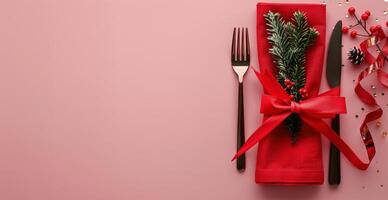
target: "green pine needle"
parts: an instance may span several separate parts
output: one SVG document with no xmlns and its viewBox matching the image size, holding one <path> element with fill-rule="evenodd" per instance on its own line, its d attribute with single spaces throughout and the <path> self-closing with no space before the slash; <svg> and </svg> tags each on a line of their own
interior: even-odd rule
<svg viewBox="0 0 388 200">
<path fill-rule="evenodd" d="M 305 53 L 308 47 L 314 44 L 315 40 L 319 33 L 316 29 L 309 26 L 307 17 L 305 13 L 300 11 L 293 12 L 293 17 L 290 22 L 285 22 L 279 13 L 270 11 L 264 15 L 266 21 L 268 37 L 268 40 L 271 46 L 269 53 L 271 54 L 278 69 L 277 78 L 279 82 L 286 90 L 289 94 L 293 94 L 295 101 L 299 102 L 302 98 L 298 91 L 305 86 L 306 80 L 306 70 L 305 72 L 306 58 Z M 299 116 L 293 114 L 288 118 L 285 121 L 292 134 L 293 141 L 296 141 L 296 134 L 299 130 L 301 125 Z M 284 82 L 285 79 L 289 79 L 296 84 L 290 89 L 286 89 Z"/>
</svg>

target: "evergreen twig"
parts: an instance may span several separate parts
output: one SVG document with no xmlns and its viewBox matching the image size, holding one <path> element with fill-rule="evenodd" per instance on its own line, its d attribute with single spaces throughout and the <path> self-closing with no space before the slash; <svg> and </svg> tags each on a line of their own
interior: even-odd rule
<svg viewBox="0 0 388 200">
<path fill-rule="evenodd" d="M 289 94 L 294 96 L 294 101 L 298 102 L 303 98 L 299 92 L 299 89 L 304 88 L 306 81 L 306 74 L 305 70 L 306 58 L 305 53 L 308 47 L 312 45 L 319 33 L 315 28 L 309 27 L 307 18 L 305 13 L 297 10 L 293 15 L 291 22 L 285 22 L 279 13 L 269 11 L 268 13 L 264 15 L 266 21 L 268 36 L 268 40 L 271 45 L 269 51 L 273 58 L 278 70 L 277 78 L 279 82 L 287 92 Z M 291 133 L 292 141 L 296 142 L 297 134 L 301 126 L 301 118 L 295 113 L 288 117 L 285 121 L 286 124 Z M 288 79 L 294 82 L 294 86 L 290 88 L 287 88 L 283 81 Z"/>
</svg>

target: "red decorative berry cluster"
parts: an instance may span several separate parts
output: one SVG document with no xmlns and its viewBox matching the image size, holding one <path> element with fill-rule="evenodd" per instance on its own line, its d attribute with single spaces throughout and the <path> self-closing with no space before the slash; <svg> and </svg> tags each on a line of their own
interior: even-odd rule
<svg viewBox="0 0 388 200">
<path fill-rule="evenodd" d="M 285 79 L 284 82 L 285 87 L 286 85 L 286 89 L 290 89 L 295 86 L 295 83 L 289 79 Z M 295 94 L 295 95 L 299 95 L 300 93 L 301 98 L 304 99 L 308 97 L 308 94 L 306 89 L 304 88 L 302 88 L 298 90 L 299 94 Z M 295 96 L 292 94 L 288 95 L 290 96 L 290 100 L 294 100 Z"/>
<path fill-rule="evenodd" d="M 354 7 L 350 7 L 348 10 L 348 14 L 353 17 L 357 20 L 357 24 L 349 26 L 345 26 L 341 29 L 344 34 L 348 34 L 349 30 L 355 27 L 360 26 L 365 30 L 366 34 L 367 35 L 359 34 L 356 30 L 352 30 L 349 35 L 353 38 L 356 38 L 357 36 L 366 37 L 377 36 L 384 33 L 383 31 L 384 31 L 381 25 L 372 25 L 369 29 L 368 31 L 367 26 L 367 21 L 369 18 L 371 14 L 371 12 L 367 10 L 361 15 L 361 20 L 356 14 L 356 10 Z M 388 28 L 388 22 L 387 20 L 386 25 Z"/>
<path fill-rule="evenodd" d="M 285 85 L 287 89 L 290 89 L 296 84 L 293 82 L 289 79 L 285 79 L 284 81 L 284 85 Z"/>
<path fill-rule="evenodd" d="M 304 100 L 306 97 L 307 99 L 308 95 L 307 90 L 305 88 L 301 88 L 300 90 L 299 88 L 299 92 Z"/>
</svg>

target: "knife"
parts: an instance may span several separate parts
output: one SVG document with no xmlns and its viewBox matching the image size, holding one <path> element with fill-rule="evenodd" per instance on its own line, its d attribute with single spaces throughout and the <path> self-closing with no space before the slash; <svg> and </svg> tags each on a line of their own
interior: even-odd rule
<svg viewBox="0 0 388 200">
<path fill-rule="evenodd" d="M 326 64 L 326 76 L 328 83 L 331 88 L 339 87 L 341 82 L 342 53 L 342 21 L 338 21 L 335 26 L 332 33 L 329 43 Z M 340 159 L 340 154 L 339 150 L 335 146 L 335 145 L 331 143 L 330 146 L 329 171 L 329 175 L 328 179 L 330 185 L 336 185 L 340 184 L 341 180 Z M 340 136 L 340 128 L 339 117 L 338 113 L 332 121 L 331 126 L 334 131 Z"/>
</svg>

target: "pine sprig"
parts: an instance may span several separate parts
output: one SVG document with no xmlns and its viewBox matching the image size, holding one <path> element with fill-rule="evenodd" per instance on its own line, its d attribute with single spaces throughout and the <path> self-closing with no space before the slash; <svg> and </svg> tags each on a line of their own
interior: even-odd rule
<svg viewBox="0 0 388 200">
<path fill-rule="evenodd" d="M 273 58 L 278 70 L 277 78 L 279 82 L 289 94 L 294 96 L 294 101 L 298 102 L 302 99 L 302 95 L 299 93 L 299 89 L 304 88 L 306 81 L 306 70 L 305 72 L 306 58 L 305 53 L 308 47 L 314 44 L 315 40 L 319 33 L 315 28 L 309 27 L 307 16 L 304 12 L 296 11 L 293 15 L 291 22 L 285 22 L 279 13 L 275 13 L 270 11 L 264 15 L 266 21 L 268 37 L 268 40 L 271 45 L 269 51 Z M 291 133 L 292 141 L 296 141 L 297 134 L 301 126 L 301 121 L 299 116 L 294 113 L 288 117 L 285 121 L 286 124 Z M 294 84 L 291 88 L 287 88 L 284 82 L 286 79 L 291 80 Z"/>
<path fill-rule="evenodd" d="M 298 11 L 293 14 L 294 18 L 292 19 L 293 23 L 291 23 L 294 28 L 289 30 L 293 33 L 291 33 L 291 41 L 293 41 L 291 44 L 290 50 L 293 54 L 292 61 L 293 64 L 290 72 L 292 80 L 295 84 L 295 89 L 298 90 L 304 87 L 306 81 L 305 64 L 306 59 L 305 54 L 307 48 L 313 44 L 316 38 L 320 33 L 314 28 L 309 27 L 307 18 L 305 12 Z M 300 94 L 296 92 L 294 95 L 296 96 L 296 100 L 298 101 L 301 99 Z"/>
<path fill-rule="evenodd" d="M 270 11 L 264 16 L 267 22 L 268 41 L 273 46 L 268 50 L 272 55 L 277 66 L 279 70 L 278 75 L 279 82 L 285 79 L 288 73 L 289 68 L 289 64 L 291 55 L 287 54 L 289 53 L 288 49 L 290 48 L 290 41 L 289 32 L 285 23 L 283 19 L 279 13 L 274 13 Z"/>
</svg>

